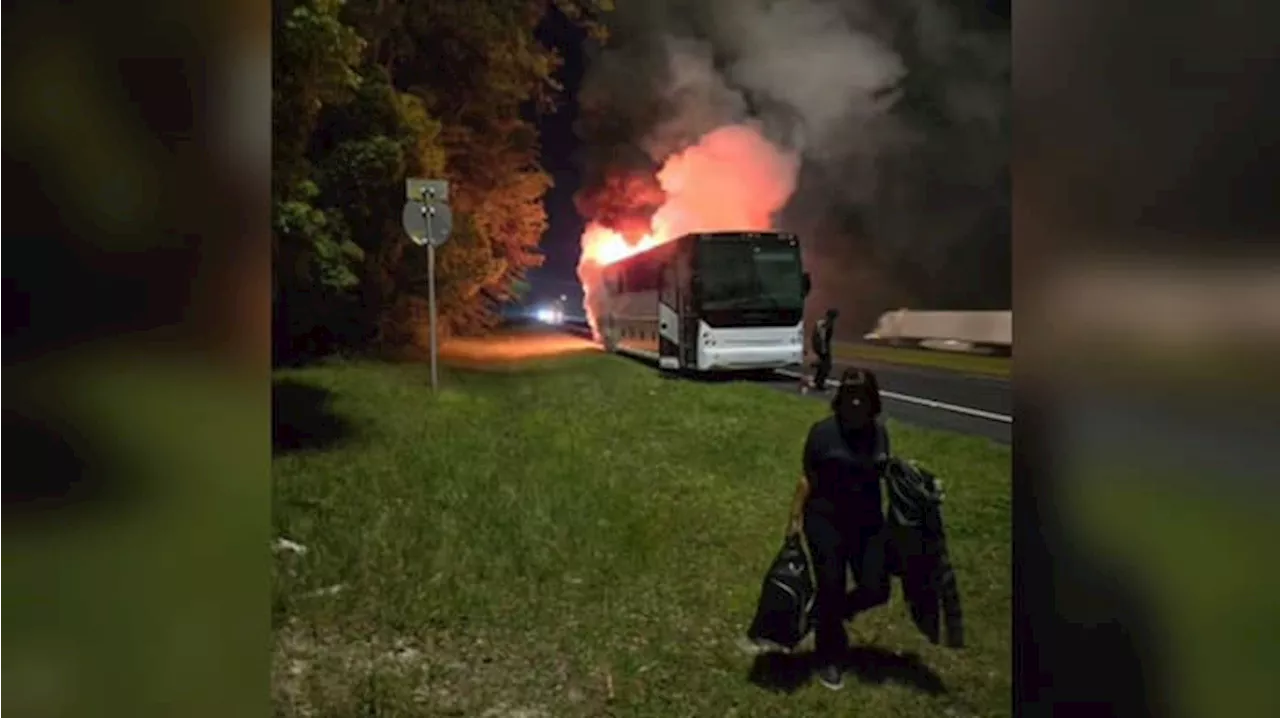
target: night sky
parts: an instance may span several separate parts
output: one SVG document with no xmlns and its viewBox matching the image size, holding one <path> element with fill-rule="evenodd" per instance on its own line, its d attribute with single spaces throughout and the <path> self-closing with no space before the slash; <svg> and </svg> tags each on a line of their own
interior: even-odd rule
<svg viewBox="0 0 1280 718">
<path fill-rule="evenodd" d="M 576 267 L 580 253 L 580 238 L 585 226 L 574 205 L 573 197 L 580 185 L 580 174 L 576 161 L 576 149 L 579 143 L 572 129 L 577 115 L 577 95 L 583 75 L 583 48 L 584 34 L 553 8 L 539 30 L 539 38 L 545 45 L 559 48 L 564 61 L 558 77 L 564 88 L 559 111 L 537 119 L 542 145 L 542 165 L 556 183 L 544 199 L 549 225 L 540 245 L 546 260 L 542 267 L 530 272 L 530 301 L 545 301 L 563 294 L 569 298 L 566 308 L 572 313 L 581 313 L 582 291 L 576 275 Z"/>
</svg>

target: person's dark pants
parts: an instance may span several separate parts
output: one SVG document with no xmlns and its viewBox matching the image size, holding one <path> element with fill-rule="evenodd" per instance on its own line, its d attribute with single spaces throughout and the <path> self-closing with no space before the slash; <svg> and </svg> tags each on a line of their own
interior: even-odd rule
<svg viewBox="0 0 1280 718">
<path fill-rule="evenodd" d="M 852 571 L 855 581 L 859 581 L 862 573 L 862 561 L 866 544 L 879 530 L 878 522 L 872 521 L 861 522 L 855 521 L 836 523 L 824 515 L 807 513 L 804 519 L 804 527 L 816 574 L 817 592 L 815 606 L 815 655 L 820 665 L 840 665 L 847 653 L 848 638 L 844 627 L 848 573 Z"/>
<path fill-rule="evenodd" d="M 826 382 L 832 370 L 832 356 L 828 353 L 826 354 L 818 354 L 815 362 L 814 387 L 819 390 L 826 389 Z"/>
<path fill-rule="evenodd" d="M 845 620 L 853 619 L 857 614 L 885 604 L 889 601 L 891 591 L 890 578 L 903 570 L 903 558 L 888 529 L 883 528 L 866 542 L 862 563 L 862 572 L 859 577 L 856 589 L 847 596 L 844 613 Z"/>
</svg>

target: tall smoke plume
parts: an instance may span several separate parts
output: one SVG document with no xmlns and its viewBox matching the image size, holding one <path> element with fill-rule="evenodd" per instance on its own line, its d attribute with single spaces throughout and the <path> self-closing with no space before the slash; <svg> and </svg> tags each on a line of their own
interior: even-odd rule
<svg viewBox="0 0 1280 718">
<path fill-rule="evenodd" d="M 869 317 L 888 303 L 929 297 L 919 287 L 950 284 L 948 268 L 983 274 L 984 265 L 1004 265 L 1002 284 L 1008 288 L 1007 237 L 977 243 L 975 226 L 1000 214 L 1001 182 L 1007 170 L 1008 21 L 990 20 L 981 0 L 943 5 L 943 0 L 648 0 L 622 3 L 611 19 L 611 43 L 594 51 L 579 97 L 585 185 L 575 199 L 588 224 L 579 271 L 588 295 L 588 314 L 600 265 L 688 231 L 777 227 L 798 233 L 815 280 L 814 300 Z"/>
</svg>

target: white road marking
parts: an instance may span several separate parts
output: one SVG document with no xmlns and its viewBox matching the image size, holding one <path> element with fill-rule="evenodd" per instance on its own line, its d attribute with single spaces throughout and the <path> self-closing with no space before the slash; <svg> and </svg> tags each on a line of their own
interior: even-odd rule
<svg viewBox="0 0 1280 718">
<path fill-rule="evenodd" d="M 880 395 L 885 398 L 969 416 L 1009 424 L 1013 423 L 1013 416 L 948 403 L 926 398 L 885 391 L 881 390 Z M 657 359 L 658 355 L 647 351 L 620 347 L 619 353 L 631 353 L 649 359 Z M 803 379 L 806 375 L 786 369 L 777 369 L 776 373 L 796 379 Z M 828 388 L 836 388 L 840 386 L 837 380 L 829 379 L 825 382 Z"/>
<path fill-rule="evenodd" d="M 1013 416 L 941 402 L 936 400 L 881 390 L 881 396 L 890 399 L 951 412 L 1004 423 L 1013 424 Z M 780 368 L 777 373 L 797 379 L 806 378 L 803 374 Z M 829 379 L 825 382 L 828 388 L 839 388 L 839 381 Z"/>
</svg>

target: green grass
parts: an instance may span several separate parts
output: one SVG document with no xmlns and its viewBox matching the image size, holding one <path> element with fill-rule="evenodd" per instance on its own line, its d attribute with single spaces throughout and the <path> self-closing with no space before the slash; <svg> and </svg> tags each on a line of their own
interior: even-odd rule
<svg viewBox="0 0 1280 718">
<path fill-rule="evenodd" d="M 274 461 L 274 531 L 308 547 L 306 554 L 277 554 L 273 581 L 274 694 L 278 715 L 655 716 L 800 716 L 850 714 L 865 716 L 1010 716 L 1010 450 L 983 440 L 889 424 L 899 454 L 923 459 L 947 479 L 952 550 L 964 599 L 969 649 L 959 653 L 928 644 L 912 626 L 900 598 L 850 624 L 852 642 L 918 657 L 949 689 L 935 696 L 900 682 L 862 682 L 851 676 L 842 694 L 808 684 L 791 695 L 764 690 L 746 680 L 753 660 L 734 648 L 755 608 L 762 573 L 778 549 L 806 428 L 824 412 L 824 405 L 751 384 L 710 384 L 663 380 L 653 370 L 622 358 L 587 354 L 487 371 L 444 369 L 442 393 L 432 397 L 423 365 L 335 364 L 277 374 L 277 378 L 330 391 L 329 409 L 349 426 L 349 436 L 328 446 L 282 454 Z"/>
<path fill-rule="evenodd" d="M 1012 358 L 913 348 L 850 343 L 836 343 L 835 348 L 836 360 L 854 361 L 858 360 L 946 369 L 966 373 L 1006 377 L 1011 376 Z"/>
</svg>

